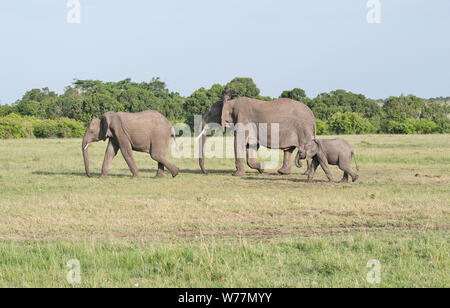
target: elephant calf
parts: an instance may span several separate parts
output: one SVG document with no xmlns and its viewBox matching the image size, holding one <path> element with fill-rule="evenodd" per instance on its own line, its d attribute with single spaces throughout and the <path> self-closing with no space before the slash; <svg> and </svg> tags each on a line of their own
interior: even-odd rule
<svg viewBox="0 0 450 308">
<path fill-rule="evenodd" d="M 296 159 L 296 163 L 303 159 L 307 158 L 308 168 L 306 174 L 308 177 L 308 182 L 311 182 L 320 163 L 320 165 L 328 177 L 329 181 L 334 181 L 328 168 L 328 164 L 334 165 L 338 165 L 341 170 L 344 171 L 344 175 L 340 183 L 348 183 L 348 176 L 352 176 L 352 181 L 356 182 L 359 177 L 358 174 L 353 171 L 351 167 L 352 157 L 355 157 L 355 161 L 357 172 L 359 170 L 354 152 L 352 148 L 348 143 L 348 142 L 342 139 L 338 139 L 318 140 L 314 139 L 308 143 L 300 146 Z"/>
<path fill-rule="evenodd" d="M 164 168 L 168 169 L 174 178 L 179 174 L 179 168 L 172 164 L 166 159 L 170 138 L 175 136 L 175 132 L 169 121 L 162 114 L 151 110 L 138 113 L 122 113 L 108 112 L 98 118 L 92 120 L 87 129 L 82 142 L 82 147 L 86 174 L 90 178 L 88 151 L 88 147 L 91 142 L 105 141 L 109 139 L 104 159 L 101 176 L 102 178 L 107 176 L 112 160 L 120 150 L 134 177 L 138 177 L 139 175 L 133 156 L 133 151 L 148 153 L 154 160 L 158 162 L 157 178 L 164 176 Z"/>
</svg>

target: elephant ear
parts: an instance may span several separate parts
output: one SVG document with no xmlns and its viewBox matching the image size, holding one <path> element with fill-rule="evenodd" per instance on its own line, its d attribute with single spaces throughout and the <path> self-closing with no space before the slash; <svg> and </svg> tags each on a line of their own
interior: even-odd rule
<svg viewBox="0 0 450 308">
<path fill-rule="evenodd" d="M 318 149 L 317 156 L 324 161 L 328 163 L 327 158 L 325 157 L 327 157 L 324 151 L 320 141 L 316 139 L 314 139 L 314 141 L 317 145 Z"/>
<path fill-rule="evenodd" d="M 218 101 L 211 106 L 210 113 L 211 118 L 214 119 L 214 123 L 220 123 L 220 117 L 221 119 L 224 103 L 223 101 Z"/>
<path fill-rule="evenodd" d="M 99 138 L 104 141 L 108 138 L 112 137 L 112 133 L 110 129 L 110 120 L 108 116 L 104 115 L 100 117 L 100 131 Z"/>
</svg>

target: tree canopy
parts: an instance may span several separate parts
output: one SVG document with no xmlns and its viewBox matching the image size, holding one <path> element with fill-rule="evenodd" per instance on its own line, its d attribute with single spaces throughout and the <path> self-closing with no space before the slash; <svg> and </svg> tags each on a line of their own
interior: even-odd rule
<svg viewBox="0 0 450 308">
<path fill-rule="evenodd" d="M 283 91 L 280 97 L 281 98 L 287 98 L 302 102 L 305 102 L 306 99 L 308 99 L 306 93 L 303 89 L 297 88 L 292 89 L 294 90 L 289 90 Z"/>
<path fill-rule="evenodd" d="M 222 100 L 225 93 L 231 94 L 231 98 L 246 97 L 272 101 L 271 97 L 261 96 L 261 91 L 251 78 L 236 77 L 225 85 L 214 84 L 209 88 L 201 87 L 187 97 L 182 97 L 179 93 L 169 90 L 164 82 L 157 77 L 148 82 L 134 82 L 129 78 L 116 82 L 105 82 L 98 80 L 75 80 L 59 95 L 46 87 L 41 89 L 31 89 L 12 105 L 0 105 L 0 117 L 5 117 L 11 114 L 43 120 L 71 119 L 86 124 L 93 118 L 109 111 L 137 112 L 149 109 L 159 111 L 173 122 L 184 122 L 193 125 L 194 115 L 204 115 L 214 102 Z M 300 88 L 282 91 L 279 97 L 293 99 L 307 104 L 313 111 L 317 119 L 319 132 L 324 134 L 371 133 L 441 133 L 450 132 L 450 122 L 449 118 L 450 108 L 444 98 L 425 100 L 414 95 L 400 96 L 377 101 L 367 98 L 362 94 L 353 93 L 342 89 L 320 94 L 314 98 L 309 98 L 304 90 Z M 19 123 L 15 118 L 9 118 L 5 123 Z M 45 127 L 55 127 L 55 122 L 48 122 Z M 33 120 L 35 124 L 44 127 L 43 123 Z M 45 135 L 36 129 L 37 136 Z"/>
</svg>

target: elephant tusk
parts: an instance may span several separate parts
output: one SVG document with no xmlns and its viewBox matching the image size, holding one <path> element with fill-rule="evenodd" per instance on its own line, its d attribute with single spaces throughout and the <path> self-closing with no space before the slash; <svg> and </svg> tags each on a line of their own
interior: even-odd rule
<svg viewBox="0 0 450 308">
<path fill-rule="evenodd" d="M 207 128 L 207 127 L 204 129 L 203 130 L 199 136 L 195 138 L 197 139 L 195 140 L 198 140 L 202 137 L 205 132 L 206 134 Z"/>
<path fill-rule="evenodd" d="M 89 146 L 89 144 L 87 144 L 84 148 L 83 150 L 85 151 Z"/>
</svg>

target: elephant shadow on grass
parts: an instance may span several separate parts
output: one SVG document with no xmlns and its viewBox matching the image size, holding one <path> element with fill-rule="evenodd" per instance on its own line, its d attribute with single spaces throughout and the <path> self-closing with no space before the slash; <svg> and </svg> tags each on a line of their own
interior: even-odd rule
<svg viewBox="0 0 450 308">
<path fill-rule="evenodd" d="M 191 169 L 183 169 L 181 170 L 180 171 L 180 175 L 185 174 L 191 174 L 203 176 L 212 175 L 231 175 L 231 173 L 234 172 L 230 169 L 222 169 L 208 170 L 208 174 L 203 174 L 201 170 Z"/>
<path fill-rule="evenodd" d="M 229 169 L 215 170 L 208 170 L 208 174 L 204 175 L 201 170 L 189 169 L 180 169 L 180 175 L 178 176 L 182 176 L 184 174 L 190 174 L 203 176 L 212 175 L 226 175 L 226 174 L 230 175 L 233 171 Z M 156 173 L 157 169 L 148 168 L 150 169 L 140 169 L 139 172 L 146 174 Z M 130 170 L 126 169 L 120 169 L 120 172 L 124 172 L 125 173 Z"/>
<path fill-rule="evenodd" d="M 261 176 L 251 176 L 243 177 L 244 180 L 254 181 L 269 182 L 274 182 L 274 183 L 282 181 L 287 181 L 295 183 L 310 184 L 329 184 L 329 181 L 325 180 L 315 180 L 311 183 L 307 183 L 307 178 L 299 178 L 285 177 L 277 175 L 274 174 L 273 177 Z"/>
<path fill-rule="evenodd" d="M 85 172 L 70 172 L 72 171 L 64 172 L 60 172 L 40 171 L 36 171 L 32 172 L 33 175 L 50 176 L 72 176 L 83 177 L 88 178 Z M 113 178 L 124 178 L 131 177 L 131 175 L 125 174 L 111 174 L 107 176 Z M 100 177 L 101 173 L 97 173 L 92 173 L 92 178 L 96 178 Z"/>
<path fill-rule="evenodd" d="M 87 177 L 85 172 L 67 171 L 68 172 L 60 171 L 35 171 L 31 173 L 34 175 L 47 176 L 66 176 Z M 115 178 L 128 178 L 132 176 L 129 173 L 129 169 L 119 169 L 118 172 L 123 172 L 123 174 L 115 174 L 113 173 L 108 175 L 108 177 Z M 206 176 L 208 175 L 203 175 L 201 170 L 187 169 L 183 170 L 180 170 L 180 177 L 184 174 L 192 174 L 202 176 Z M 228 170 L 214 170 L 208 171 L 208 174 L 213 175 L 229 175 L 233 171 L 226 169 Z M 144 174 L 155 174 L 157 169 L 141 169 L 140 172 Z M 98 178 L 101 174 L 100 172 L 96 173 L 94 172 L 91 174 L 93 178 Z"/>
</svg>

